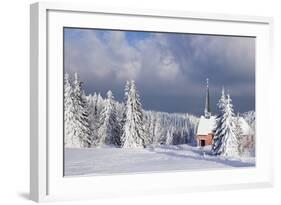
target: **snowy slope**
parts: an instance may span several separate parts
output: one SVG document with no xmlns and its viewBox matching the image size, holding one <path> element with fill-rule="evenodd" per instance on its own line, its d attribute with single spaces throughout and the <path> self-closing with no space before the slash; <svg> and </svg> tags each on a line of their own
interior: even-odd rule
<svg viewBox="0 0 281 205">
<path fill-rule="evenodd" d="M 98 175 L 120 173 L 152 172 L 157 172 L 173 170 L 197 170 L 240 167 L 255 166 L 254 158 L 246 158 L 234 160 L 229 160 L 209 155 L 209 151 L 210 147 L 206 147 L 202 149 L 190 146 L 185 144 L 186 145 L 170 145 L 152 146 L 145 149 L 115 148 L 109 147 L 85 149 L 65 148 L 65 176 L 84 175 Z"/>
</svg>

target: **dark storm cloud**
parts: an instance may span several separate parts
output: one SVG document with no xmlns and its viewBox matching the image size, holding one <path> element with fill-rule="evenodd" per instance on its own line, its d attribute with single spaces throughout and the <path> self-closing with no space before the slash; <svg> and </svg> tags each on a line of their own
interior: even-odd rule
<svg viewBox="0 0 281 205">
<path fill-rule="evenodd" d="M 108 89 L 112 90 L 115 96 L 120 102 L 123 98 L 123 91 L 126 80 L 133 79 L 135 80 L 142 99 L 143 108 L 171 112 L 186 112 L 200 115 L 204 108 L 205 86 L 206 77 L 210 79 L 210 86 L 212 105 L 212 110 L 216 109 L 216 104 L 223 86 L 228 90 L 232 96 L 235 110 L 240 112 L 255 109 L 255 38 L 239 37 L 202 35 L 180 34 L 132 32 L 74 29 L 65 29 L 65 71 L 69 73 L 78 72 L 83 80 L 86 93 L 100 92 L 103 96 Z"/>
</svg>

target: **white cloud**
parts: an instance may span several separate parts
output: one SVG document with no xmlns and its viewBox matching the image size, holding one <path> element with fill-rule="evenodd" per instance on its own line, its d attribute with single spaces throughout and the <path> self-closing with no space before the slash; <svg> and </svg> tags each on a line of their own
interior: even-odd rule
<svg viewBox="0 0 281 205">
<path fill-rule="evenodd" d="M 89 75 L 89 73 L 99 78 L 107 78 L 108 76 L 115 77 L 122 80 L 135 79 L 135 80 L 142 79 L 142 77 L 150 78 L 154 78 L 154 80 L 166 81 L 175 80 L 179 74 L 179 66 L 176 61 L 176 57 L 169 51 L 167 39 L 163 38 L 163 35 L 156 34 L 138 43 L 134 46 L 128 44 L 124 32 L 117 31 L 111 32 L 106 32 L 102 38 L 98 38 L 96 33 L 92 32 L 84 31 L 81 39 L 72 39 L 72 41 L 68 41 L 66 46 L 67 50 L 67 63 L 66 65 L 71 72 L 79 71 L 82 74 Z"/>
</svg>

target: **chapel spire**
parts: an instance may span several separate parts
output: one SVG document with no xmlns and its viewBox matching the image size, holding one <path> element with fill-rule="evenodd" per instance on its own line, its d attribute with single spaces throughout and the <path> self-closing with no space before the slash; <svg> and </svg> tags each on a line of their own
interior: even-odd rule
<svg viewBox="0 0 281 205">
<path fill-rule="evenodd" d="M 206 94 L 205 105 L 204 114 L 205 118 L 210 118 L 211 114 L 210 107 L 210 101 L 209 86 L 209 80 L 207 77 L 206 82 L 207 86 L 206 87 Z"/>
</svg>

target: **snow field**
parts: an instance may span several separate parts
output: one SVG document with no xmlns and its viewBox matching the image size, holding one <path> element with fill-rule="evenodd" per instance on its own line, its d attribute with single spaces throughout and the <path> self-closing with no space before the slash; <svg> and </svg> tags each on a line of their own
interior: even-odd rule
<svg viewBox="0 0 281 205">
<path fill-rule="evenodd" d="M 105 146 L 98 148 L 65 148 L 65 176 L 87 176 L 100 175 L 124 173 L 158 172 L 184 170 L 204 170 L 228 168 L 243 167 L 250 167 L 255 166 L 255 159 L 250 157 L 249 158 L 231 159 L 226 159 L 210 155 L 210 147 L 200 148 L 195 147 L 185 144 L 181 145 L 168 145 L 150 146 L 144 149 L 140 148 L 139 149 L 125 148 L 117 148 L 110 146 Z"/>
</svg>

